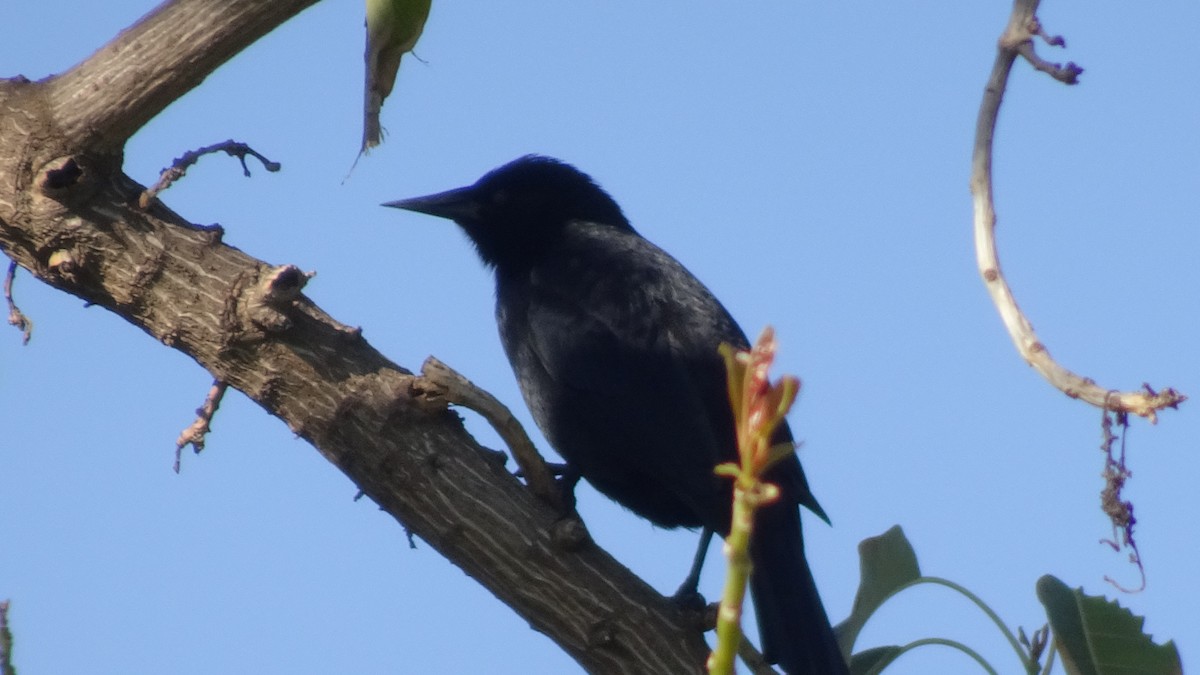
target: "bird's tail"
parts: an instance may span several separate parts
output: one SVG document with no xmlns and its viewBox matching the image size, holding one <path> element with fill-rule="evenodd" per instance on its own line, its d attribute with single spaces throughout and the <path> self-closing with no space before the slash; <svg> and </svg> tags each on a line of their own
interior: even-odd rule
<svg viewBox="0 0 1200 675">
<path fill-rule="evenodd" d="M 805 557 L 799 511 L 794 504 L 781 501 L 760 510 L 751 542 L 750 556 L 753 566 L 750 583 L 764 655 L 769 662 L 779 664 L 788 675 L 848 675 L 848 669 L 821 601 Z"/>
<path fill-rule="evenodd" d="M 383 132 L 380 120 L 383 97 L 369 85 L 364 95 L 364 121 L 362 142 L 360 150 L 360 155 L 377 146 L 382 142 Z"/>
</svg>

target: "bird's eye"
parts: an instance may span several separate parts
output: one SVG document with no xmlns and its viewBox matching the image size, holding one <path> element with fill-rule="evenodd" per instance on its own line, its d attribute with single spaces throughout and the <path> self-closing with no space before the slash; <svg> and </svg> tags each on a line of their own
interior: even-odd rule
<svg viewBox="0 0 1200 675">
<path fill-rule="evenodd" d="M 500 189 L 502 190 L 497 190 L 490 195 L 490 200 L 493 205 L 500 206 L 506 204 L 509 200 L 510 195 L 507 190 Z"/>
</svg>

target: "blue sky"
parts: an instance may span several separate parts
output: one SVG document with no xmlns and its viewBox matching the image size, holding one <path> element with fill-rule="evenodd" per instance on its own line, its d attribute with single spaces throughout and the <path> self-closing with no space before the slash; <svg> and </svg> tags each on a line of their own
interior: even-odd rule
<svg viewBox="0 0 1200 675">
<path fill-rule="evenodd" d="M 780 370 L 801 376 L 805 387 L 791 419 L 811 483 L 835 526 L 806 520 L 809 559 L 834 620 L 847 614 L 858 579 L 856 543 L 897 523 L 905 527 L 926 573 L 952 578 L 983 596 L 1010 625 L 1041 626 L 1033 582 L 1048 572 L 1090 593 L 1115 595 L 1104 575 L 1135 585 L 1136 570 L 1098 541 L 1111 533 L 1098 508 L 1100 413 L 1051 389 L 1018 359 L 974 269 L 967 178 L 975 114 L 1009 2 L 818 3 L 765 2 L 735 9 L 728 3 L 436 2 L 416 59 L 407 60 L 382 118 L 391 135 L 341 184 L 361 138 L 361 3 L 329 0 L 314 7 L 246 50 L 143 129 L 127 147 L 126 172 L 146 184 L 183 151 L 234 137 L 283 164 L 283 172 L 243 178 L 235 159 L 208 156 L 161 199 L 192 222 L 223 224 L 227 242 L 269 262 L 318 271 L 307 294 L 395 361 L 414 370 L 431 352 L 508 402 L 533 431 L 493 328 L 491 279 L 452 224 L 379 207 L 379 202 L 460 186 L 513 157 L 537 151 L 573 162 L 609 189 L 641 232 L 690 266 L 752 334 L 772 323 L 781 341 Z M 203 455 L 186 455 L 181 476 L 171 472 L 173 442 L 211 384 L 203 369 L 122 321 L 22 275 L 17 299 L 36 324 L 33 343 L 22 348 L 16 330 L 0 331 L 0 596 L 12 599 L 17 664 L 27 673 L 558 673 L 578 670 L 558 649 L 425 544 L 410 551 L 401 529 L 306 444 L 238 393 L 226 397 Z M 1041 18 L 1070 48 L 1041 53 L 1085 67 L 1080 86 L 1068 88 L 1018 63 L 1000 116 L 996 171 L 1001 261 L 1019 300 L 1055 357 L 1106 387 L 1170 386 L 1200 396 L 1200 243 L 1194 205 L 1200 182 L 1198 4 L 1173 0 L 1138 7 L 1046 0 Z M 1129 438 L 1139 540 L 1148 576 L 1146 592 L 1119 597 L 1159 640 L 1176 639 L 1186 665 L 1199 653 L 1195 479 L 1200 473 L 1198 400 L 1153 426 L 1137 420 Z M 38 78 L 70 68 L 152 7 L 150 2 L 42 3 L 8 2 L 0 26 L 0 75 Z M 859 648 L 937 635 L 966 641 L 1004 672 L 1018 672 L 1003 640 L 966 602 L 940 589 L 921 589 L 889 604 L 860 638 Z M 595 539 L 657 587 L 671 592 L 687 569 L 694 536 L 655 529 L 585 488 L 579 507 Z M 974 672 L 965 658 L 933 646 L 904 657 L 889 673 Z M 711 565 L 703 586 L 715 598 L 721 566 Z M 500 447 L 485 425 L 468 420 L 483 443 Z"/>
</svg>

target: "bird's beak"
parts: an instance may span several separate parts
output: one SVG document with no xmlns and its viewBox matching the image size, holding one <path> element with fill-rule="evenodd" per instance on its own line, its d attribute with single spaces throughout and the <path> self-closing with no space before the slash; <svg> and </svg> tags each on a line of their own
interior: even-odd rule
<svg viewBox="0 0 1200 675">
<path fill-rule="evenodd" d="M 463 187 L 439 193 L 383 203 L 383 206 L 403 209 L 449 219 L 458 222 L 478 220 L 479 214 L 479 203 L 471 187 Z"/>
</svg>

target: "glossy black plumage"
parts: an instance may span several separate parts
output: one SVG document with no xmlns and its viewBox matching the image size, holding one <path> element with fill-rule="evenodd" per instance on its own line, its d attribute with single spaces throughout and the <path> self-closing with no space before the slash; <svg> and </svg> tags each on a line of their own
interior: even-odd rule
<svg viewBox="0 0 1200 675">
<path fill-rule="evenodd" d="M 602 493 L 661 527 L 706 527 L 725 535 L 730 527 L 731 480 L 714 476 L 713 466 L 736 457 L 735 439 L 722 361 L 716 350 L 721 341 L 747 347 L 746 337 L 728 312 L 688 270 L 633 229 L 617 204 L 585 174 L 555 159 L 529 155 L 494 170 L 469 187 L 386 205 L 453 219 L 464 229 L 483 261 L 495 270 L 496 314 L 502 343 L 536 423 L 563 458 Z M 767 478 L 781 487 L 783 499 L 761 512 L 751 553 L 754 567 L 751 583 L 765 654 L 791 673 L 838 674 L 846 671 L 804 556 L 798 503 L 825 517 L 810 492 L 798 460 L 794 455 L 777 465 Z M 785 425 L 776 440 L 792 440 Z"/>
</svg>

